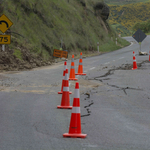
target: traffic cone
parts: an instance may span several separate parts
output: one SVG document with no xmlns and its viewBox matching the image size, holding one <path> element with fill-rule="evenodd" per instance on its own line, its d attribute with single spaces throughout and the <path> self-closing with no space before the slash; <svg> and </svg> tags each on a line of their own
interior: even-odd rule
<svg viewBox="0 0 150 150">
<path fill-rule="evenodd" d="M 67 62 L 64 62 L 64 67 L 63 74 L 62 85 L 60 93 L 59 91 L 58 94 L 62 94 L 63 92 L 63 84 L 65 76 L 65 72 L 67 68 Z M 72 94 L 72 92 L 69 92 L 69 94 Z"/>
<path fill-rule="evenodd" d="M 86 75 L 86 73 L 83 73 L 83 69 L 82 60 L 82 51 L 80 54 L 79 64 L 78 69 L 78 73 L 74 74 L 77 75 Z"/>
<path fill-rule="evenodd" d="M 133 70 L 137 69 L 137 65 L 135 55 L 134 50 L 133 52 L 133 66 L 132 70 Z"/>
<path fill-rule="evenodd" d="M 61 106 L 57 106 L 57 108 L 68 109 L 72 109 L 72 106 L 70 106 L 70 101 L 69 92 L 69 88 L 68 73 L 68 69 L 66 69 L 65 74 L 64 82 L 63 83 L 63 90 L 61 102 Z"/>
<path fill-rule="evenodd" d="M 70 72 L 69 80 L 77 80 L 79 79 L 75 78 L 75 69 L 74 65 L 75 67 L 74 62 L 74 55 L 72 55 L 71 67 Z"/>
<path fill-rule="evenodd" d="M 74 94 L 73 106 L 72 111 L 71 118 L 70 122 L 69 133 L 65 133 L 64 132 L 63 137 L 71 137 L 76 138 L 81 137 L 79 138 L 84 138 L 88 135 L 86 134 L 82 134 L 81 131 L 81 123 L 80 108 L 80 99 L 79 88 L 79 84 L 80 83 L 76 82 Z"/>
</svg>

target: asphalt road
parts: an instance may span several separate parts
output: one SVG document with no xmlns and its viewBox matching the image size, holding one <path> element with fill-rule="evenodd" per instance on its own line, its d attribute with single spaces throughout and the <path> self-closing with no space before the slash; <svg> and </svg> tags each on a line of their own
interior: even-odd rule
<svg viewBox="0 0 150 150">
<path fill-rule="evenodd" d="M 81 117 L 82 133 L 87 133 L 87 138 L 83 139 L 77 138 L 63 138 L 62 134 L 68 132 L 71 114 L 71 110 L 57 109 L 57 105 L 60 105 L 61 99 L 61 95 L 56 94 L 61 88 L 61 84 L 63 68 L 63 62 L 51 66 L 34 69 L 29 71 L 17 72 L 0 73 L 0 150 L 89 150 L 93 149 L 102 150 L 146 150 L 150 149 L 150 88 L 149 84 L 150 72 L 150 64 L 148 60 L 148 56 L 138 56 L 139 45 L 134 40 L 132 37 L 126 37 L 127 40 L 131 42 L 131 45 L 116 51 L 93 57 L 83 59 L 84 71 L 88 74 L 85 76 L 77 76 L 80 86 Z M 150 35 L 142 43 L 142 51 L 149 52 L 150 46 Z M 138 70 L 131 70 L 133 59 L 132 54 L 135 50 L 138 67 Z M 75 81 L 70 81 L 70 91 L 74 92 Z M 75 62 L 75 68 L 77 72 L 78 58 Z M 70 70 L 70 60 L 67 60 L 68 67 Z M 73 94 L 69 96 L 72 104 Z"/>
</svg>

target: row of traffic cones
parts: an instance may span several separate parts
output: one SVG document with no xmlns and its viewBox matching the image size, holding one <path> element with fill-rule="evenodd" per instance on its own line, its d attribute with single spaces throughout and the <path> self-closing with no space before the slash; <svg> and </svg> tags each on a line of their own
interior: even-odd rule
<svg viewBox="0 0 150 150">
<path fill-rule="evenodd" d="M 78 69 L 78 73 L 75 74 L 75 70 L 74 59 L 74 55 L 72 55 L 71 65 L 70 72 L 69 80 L 77 81 L 79 79 L 75 78 L 75 75 L 86 75 L 86 73 L 83 73 L 83 69 L 82 58 L 82 51 L 80 54 L 79 64 Z M 65 74 L 65 70 L 67 69 L 67 62 L 64 62 L 64 68 L 63 75 L 62 84 L 61 91 L 58 92 L 58 94 L 62 94 L 63 90 L 63 86 Z M 69 92 L 70 94 L 73 92 Z"/>
<path fill-rule="evenodd" d="M 79 83 L 77 82 L 76 81 L 73 101 L 73 106 L 70 105 L 70 94 L 72 94 L 73 93 L 69 91 L 69 80 L 74 80 L 74 81 L 78 80 L 75 78 L 74 58 L 74 55 L 72 55 L 72 59 L 70 72 L 70 76 L 69 78 L 67 66 L 67 62 L 64 62 L 63 78 L 62 83 L 62 87 L 60 92 L 58 92 L 58 94 L 62 94 L 61 103 L 62 104 L 56 107 L 59 109 L 72 109 L 72 112 L 70 122 L 69 132 L 63 134 L 63 137 L 84 138 L 88 135 L 86 134 L 82 134 L 81 131 L 81 124 L 80 107 L 80 98 L 79 87 Z M 78 74 L 83 75 L 87 75 L 83 73 L 82 58 L 82 54 L 81 52 L 80 57 L 78 70 Z"/>
<path fill-rule="evenodd" d="M 74 55 L 72 55 L 71 67 L 70 72 L 69 80 L 74 80 L 75 81 L 79 79 L 75 78 L 75 75 L 86 75 L 86 73 L 83 73 L 83 69 L 82 58 L 82 51 L 80 54 L 79 64 L 78 69 L 78 73 L 75 73 L 75 69 L 74 60 Z"/>
</svg>

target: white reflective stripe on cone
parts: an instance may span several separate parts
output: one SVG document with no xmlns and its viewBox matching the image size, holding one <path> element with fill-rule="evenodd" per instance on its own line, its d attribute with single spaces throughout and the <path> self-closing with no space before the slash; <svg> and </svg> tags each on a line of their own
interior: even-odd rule
<svg viewBox="0 0 150 150">
<path fill-rule="evenodd" d="M 80 98 L 79 89 L 75 89 L 74 92 L 74 98 Z"/>
<path fill-rule="evenodd" d="M 69 91 L 69 87 L 63 87 L 63 91 Z"/>
<path fill-rule="evenodd" d="M 72 113 L 80 113 L 80 107 L 72 107 Z"/>
<path fill-rule="evenodd" d="M 64 70 L 68 69 L 67 68 L 66 64 L 64 67 Z"/>
<path fill-rule="evenodd" d="M 133 62 L 136 62 L 136 60 L 133 60 Z"/>
<path fill-rule="evenodd" d="M 64 80 L 68 80 L 69 78 L 68 72 L 67 74 L 65 74 Z"/>
</svg>

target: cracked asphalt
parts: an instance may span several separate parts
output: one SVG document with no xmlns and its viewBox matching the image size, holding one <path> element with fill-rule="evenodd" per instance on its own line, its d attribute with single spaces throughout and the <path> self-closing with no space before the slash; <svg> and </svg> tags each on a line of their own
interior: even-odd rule
<svg viewBox="0 0 150 150">
<path fill-rule="evenodd" d="M 56 94 L 61 88 L 61 83 L 63 71 L 63 61 L 52 66 L 38 68 L 29 71 L 0 73 L 0 145 L 0 149 L 3 150 L 75 150 L 144 150 L 150 150 L 150 84 L 149 80 L 150 76 L 150 63 L 148 60 L 148 56 L 139 56 L 138 54 L 139 46 L 132 37 L 126 37 L 127 40 L 131 42 L 131 45 L 116 51 L 93 57 L 83 59 L 84 71 L 88 74 L 85 76 L 76 76 L 78 79 L 80 88 L 81 116 L 82 133 L 87 134 L 87 138 L 83 139 L 77 138 L 63 138 L 62 134 L 68 132 L 70 122 L 71 110 L 57 109 L 57 105 L 60 105 L 61 99 L 61 95 Z M 142 43 L 142 50 L 144 51 L 149 52 L 149 47 L 150 35 Z M 75 85 L 75 81 L 69 81 L 70 85 L 70 91 L 73 92 L 70 96 L 70 103 L 72 104 Z M 138 68 L 137 70 L 132 70 L 133 57 L 132 56 L 133 51 L 135 51 Z M 75 62 L 75 66 L 76 72 L 78 65 L 78 58 Z M 70 59 L 66 62 L 68 67 L 70 70 Z"/>
</svg>

